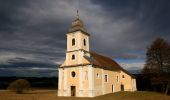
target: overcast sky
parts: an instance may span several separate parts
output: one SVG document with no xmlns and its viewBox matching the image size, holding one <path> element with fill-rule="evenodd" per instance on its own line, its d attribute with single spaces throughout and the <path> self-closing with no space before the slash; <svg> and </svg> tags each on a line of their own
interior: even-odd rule
<svg viewBox="0 0 170 100">
<path fill-rule="evenodd" d="M 125 69 L 130 70 L 137 70 L 142 69 L 143 65 L 145 61 L 145 57 L 146 49 L 150 44 L 156 37 L 161 37 L 169 41 L 170 41 L 170 0 L 0 0 L 0 76 L 46 76 L 48 77 L 53 76 L 57 76 L 57 67 L 63 62 L 65 58 L 66 44 L 66 35 L 71 23 L 76 17 L 76 10 L 79 9 L 80 18 L 85 24 L 86 28 L 90 35 L 90 50 L 110 57 L 114 59 L 120 63 Z"/>
</svg>

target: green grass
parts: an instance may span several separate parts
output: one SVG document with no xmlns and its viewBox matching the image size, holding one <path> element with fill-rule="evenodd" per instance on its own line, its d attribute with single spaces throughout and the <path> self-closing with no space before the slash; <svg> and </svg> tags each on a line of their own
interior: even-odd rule
<svg viewBox="0 0 170 100">
<path fill-rule="evenodd" d="M 0 91 L 0 100 L 90 100 L 88 99 L 95 100 L 170 100 L 170 96 L 168 96 L 158 93 L 142 91 L 134 92 L 121 92 L 113 93 L 109 94 L 96 97 L 92 98 L 76 97 L 58 97 L 56 93 L 58 92 L 55 90 L 34 90 L 36 91 L 32 91 L 28 93 L 22 94 L 16 94 L 12 92 L 6 91 Z"/>
</svg>

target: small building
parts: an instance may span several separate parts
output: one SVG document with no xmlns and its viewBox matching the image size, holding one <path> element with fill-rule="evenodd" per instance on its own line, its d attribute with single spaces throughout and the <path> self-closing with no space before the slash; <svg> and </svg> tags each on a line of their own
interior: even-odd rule
<svg viewBox="0 0 170 100">
<path fill-rule="evenodd" d="M 59 73 L 58 78 L 59 76 L 58 89 L 58 96 L 66 96 L 87 97 L 93 97 L 110 93 L 112 93 L 120 91 L 136 91 L 136 81 L 135 77 L 125 70 L 116 62 L 110 58 L 93 52 L 90 52 L 89 48 L 89 39 L 90 35 L 86 30 L 83 23 L 78 16 L 72 23 L 70 28 L 67 34 L 67 44 L 66 59 L 62 65 L 58 68 Z"/>
</svg>

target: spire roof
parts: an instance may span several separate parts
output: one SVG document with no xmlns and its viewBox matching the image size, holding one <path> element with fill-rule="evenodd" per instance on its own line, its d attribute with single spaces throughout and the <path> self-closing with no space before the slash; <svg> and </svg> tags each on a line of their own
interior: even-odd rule
<svg viewBox="0 0 170 100">
<path fill-rule="evenodd" d="M 87 33 L 82 20 L 80 19 L 79 15 L 79 11 L 77 9 L 77 13 L 76 18 L 71 24 L 71 28 L 70 26 L 68 33 L 69 31 L 69 33 L 77 31 L 82 31 L 88 34 L 89 33 Z"/>
</svg>

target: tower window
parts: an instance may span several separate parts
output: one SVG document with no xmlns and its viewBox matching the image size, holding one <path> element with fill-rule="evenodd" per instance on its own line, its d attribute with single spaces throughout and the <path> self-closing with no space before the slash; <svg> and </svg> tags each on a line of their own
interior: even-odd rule
<svg viewBox="0 0 170 100">
<path fill-rule="evenodd" d="M 73 70 L 71 73 L 72 78 L 73 76 L 74 78 L 76 74 Z"/>
<path fill-rule="evenodd" d="M 76 45 L 75 44 L 75 39 L 73 37 L 72 42 L 72 46 Z"/>
<path fill-rule="evenodd" d="M 75 59 L 75 55 L 73 53 L 72 58 L 73 61 Z"/>
<path fill-rule="evenodd" d="M 86 40 L 84 38 L 84 46 L 86 46 Z"/>
</svg>

